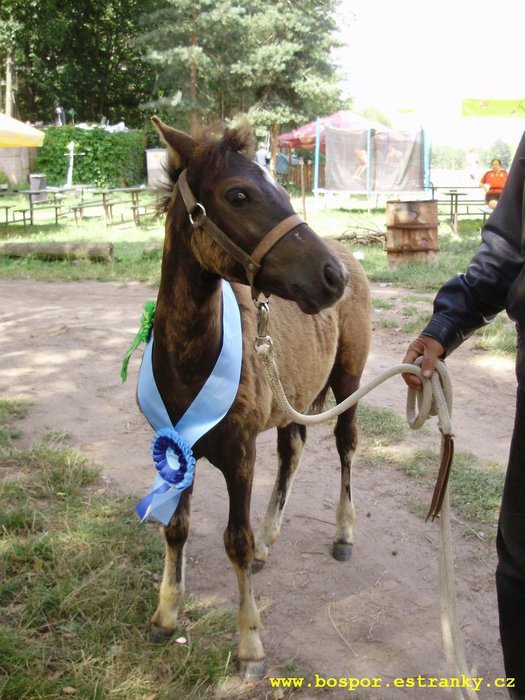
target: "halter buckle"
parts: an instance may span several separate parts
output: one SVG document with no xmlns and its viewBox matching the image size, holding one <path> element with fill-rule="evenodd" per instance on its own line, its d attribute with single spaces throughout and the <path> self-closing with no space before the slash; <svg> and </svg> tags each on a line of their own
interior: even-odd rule
<svg viewBox="0 0 525 700">
<path fill-rule="evenodd" d="M 269 315 L 269 299 L 265 297 L 262 301 L 258 299 L 254 301 L 257 311 L 257 338 L 267 338 L 267 330 Z"/>
<path fill-rule="evenodd" d="M 189 220 L 192 226 L 199 227 L 201 220 L 207 216 L 206 210 L 202 204 L 196 202 L 194 207 L 192 211 L 188 212 Z M 198 218 L 196 219 L 193 218 L 193 214 L 197 215 L 198 214 Z M 197 212 L 197 208 L 199 208 L 200 212 Z"/>
</svg>

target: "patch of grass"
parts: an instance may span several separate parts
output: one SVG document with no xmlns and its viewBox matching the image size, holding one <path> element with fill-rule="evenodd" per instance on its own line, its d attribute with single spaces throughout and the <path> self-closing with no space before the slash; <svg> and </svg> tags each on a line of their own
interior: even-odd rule
<svg viewBox="0 0 525 700">
<path fill-rule="evenodd" d="M 505 477 L 505 472 L 502 466 L 494 462 L 483 463 L 475 456 L 469 453 L 460 452 L 455 456 L 451 478 L 451 503 L 454 508 L 468 517 L 476 519 L 483 523 L 495 524 L 498 515 Z"/>
<path fill-rule="evenodd" d="M 458 235 L 453 234 L 440 225 L 439 234 L 440 251 L 436 264 L 410 264 L 393 269 L 388 268 L 387 253 L 378 247 L 358 245 L 351 247 L 355 251 L 359 251 L 362 255 L 362 263 L 369 279 L 375 282 L 389 282 L 407 289 L 412 289 L 422 292 L 436 292 L 442 284 L 460 271 L 464 271 L 480 243 L 480 236 L 478 222 L 474 221 L 463 221 L 465 230 Z"/>
<path fill-rule="evenodd" d="M 410 335 L 416 335 L 420 333 L 430 320 L 432 313 L 432 309 L 430 305 L 426 309 L 418 308 L 407 320 L 403 320 L 401 327 L 402 331 Z"/>
<path fill-rule="evenodd" d="M 395 306 L 393 303 L 386 300 L 380 299 L 374 299 L 373 298 L 372 303 L 373 308 L 377 309 L 388 310 L 395 308 Z"/>
<path fill-rule="evenodd" d="M 106 227 L 100 218 L 85 218 L 77 227 L 72 221 L 64 220 L 58 225 L 54 223 L 38 223 L 25 229 L 15 224 L 0 226 L 0 238 L 15 242 L 112 242 L 114 247 L 114 260 L 108 263 L 85 261 L 43 261 L 29 255 L 22 259 L 13 259 L 0 256 L 0 276 L 15 279 L 34 279 L 44 281 L 74 281 L 79 280 L 116 281 L 135 280 L 157 285 L 160 277 L 161 248 L 164 236 L 164 225 L 162 221 L 149 221 L 143 226 L 137 228 L 130 222 L 125 225 Z"/>
<path fill-rule="evenodd" d="M 371 406 L 361 401 L 358 405 L 357 413 L 359 422 L 360 431 L 368 438 L 372 440 L 375 446 L 382 446 L 392 444 L 400 441 L 404 437 L 407 427 L 406 420 L 396 413 L 387 409 L 379 409 Z"/>
<path fill-rule="evenodd" d="M 476 521 L 484 525 L 495 526 L 499 510 L 505 475 L 503 467 L 497 463 L 489 462 L 483 462 L 471 453 L 455 452 L 449 485 L 450 491 L 451 506 L 465 518 Z M 437 473 L 440 457 L 438 453 L 431 450 L 418 450 L 408 457 L 398 461 L 399 468 L 409 475 L 420 479 L 429 489 L 433 487 Z"/>
<path fill-rule="evenodd" d="M 233 644 L 234 616 L 232 611 L 206 608 L 193 599 L 187 600 L 181 612 L 180 631 L 187 639 L 186 645 L 169 642 L 163 646 L 153 645 L 146 637 L 147 621 L 155 609 L 157 600 L 152 571 L 159 572 L 163 559 L 164 541 L 155 525 L 139 523 L 134 514 L 134 502 L 129 498 L 113 497 L 100 492 L 99 471 L 83 455 L 63 445 L 63 436 L 54 435 L 45 437 L 31 450 L 0 449 L 0 468 L 16 475 L 0 482 L 2 509 L 0 513 L 0 697 L 8 700 L 61 698 L 74 691 L 75 697 L 99 700 L 107 698 L 205 698 L 229 675 Z"/>
<path fill-rule="evenodd" d="M 20 431 L 13 427 L 12 423 L 25 417 L 30 406 L 30 402 L 24 399 L 0 399 L 0 448 L 5 448 L 10 446 L 13 440 L 20 436 Z"/>
<path fill-rule="evenodd" d="M 33 279 L 46 282 L 51 281 L 77 281 L 90 280 L 103 282 L 110 281 L 123 281 L 134 280 L 157 286 L 160 279 L 161 252 L 144 251 L 143 243 L 119 243 L 114 244 L 115 257 L 113 261 L 108 263 L 91 261 L 43 261 L 29 255 L 22 259 L 0 258 L 0 276 L 13 279 Z"/>
<path fill-rule="evenodd" d="M 407 426 L 404 417 L 387 409 L 374 409 L 361 401 L 358 406 L 360 430 L 364 438 L 370 441 L 372 445 L 365 447 L 362 458 L 371 465 L 379 460 L 399 469 L 419 482 L 428 494 L 428 504 L 425 496 L 411 504 L 417 515 L 425 516 L 428 507 L 430 494 L 434 486 L 440 462 L 440 453 L 430 449 L 414 450 L 407 455 L 395 450 L 392 446 L 401 441 L 405 434 Z M 505 475 L 505 468 L 496 462 L 484 462 L 471 453 L 455 452 L 449 485 L 451 505 L 461 517 L 482 525 L 496 527 Z"/>
<path fill-rule="evenodd" d="M 476 332 L 475 337 L 475 347 L 479 349 L 485 350 L 497 355 L 508 357 L 516 357 L 517 337 L 514 323 L 510 320 L 504 311 L 496 317 L 492 323 Z"/>
<path fill-rule="evenodd" d="M 391 318 L 380 318 L 375 321 L 377 326 L 383 328 L 389 329 L 399 328 L 399 321 L 395 319 Z"/>
</svg>

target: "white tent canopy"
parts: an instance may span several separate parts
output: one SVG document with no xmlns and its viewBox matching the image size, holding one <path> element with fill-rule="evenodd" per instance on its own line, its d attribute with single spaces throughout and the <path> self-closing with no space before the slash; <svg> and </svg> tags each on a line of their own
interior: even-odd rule
<svg viewBox="0 0 525 700">
<path fill-rule="evenodd" d="M 10 148 L 25 147 L 36 147 L 41 146 L 45 137 L 45 133 L 20 121 L 0 113 L 0 147 Z"/>
</svg>

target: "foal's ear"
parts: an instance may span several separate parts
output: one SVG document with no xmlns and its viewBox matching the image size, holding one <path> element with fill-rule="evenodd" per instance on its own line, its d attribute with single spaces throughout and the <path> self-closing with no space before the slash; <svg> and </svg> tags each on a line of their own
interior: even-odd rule
<svg viewBox="0 0 525 700">
<path fill-rule="evenodd" d="M 191 152 L 196 146 L 196 142 L 188 135 L 183 132 L 170 127 L 161 121 L 157 116 L 152 116 L 152 121 L 159 134 L 168 147 L 171 158 L 175 159 L 180 167 L 185 167 L 188 163 L 190 158 Z"/>
</svg>

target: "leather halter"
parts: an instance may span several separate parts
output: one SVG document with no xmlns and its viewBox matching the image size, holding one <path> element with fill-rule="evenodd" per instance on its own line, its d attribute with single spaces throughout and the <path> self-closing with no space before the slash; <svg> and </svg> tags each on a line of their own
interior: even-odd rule
<svg viewBox="0 0 525 700">
<path fill-rule="evenodd" d="M 233 241 L 212 221 L 207 216 L 204 206 L 196 200 L 187 182 L 186 169 L 179 176 L 177 184 L 189 215 L 190 221 L 193 227 L 205 230 L 218 245 L 243 266 L 252 291 L 252 297 L 255 301 L 259 295 L 259 291 L 255 286 L 255 278 L 261 267 L 263 258 L 286 234 L 304 222 L 302 218 L 296 214 L 291 215 L 280 222 L 267 233 L 250 255 Z"/>
</svg>

